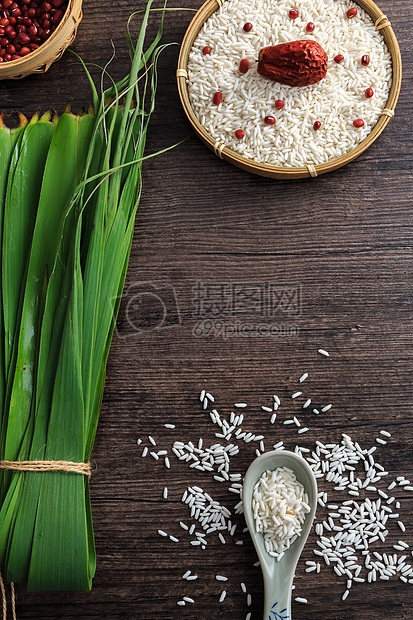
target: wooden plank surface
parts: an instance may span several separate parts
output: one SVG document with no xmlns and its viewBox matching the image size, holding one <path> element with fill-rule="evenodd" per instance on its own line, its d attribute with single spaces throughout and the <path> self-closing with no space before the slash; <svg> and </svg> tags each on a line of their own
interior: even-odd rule
<svg viewBox="0 0 413 620">
<path fill-rule="evenodd" d="M 180 498 L 188 485 L 198 485 L 232 510 L 239 498 L 224 484 L 176 459 L 170 449 L 176 440 L 214 444 L 216 428 L 198 400 L 202 388 L 214 395 L 216 409 L 228 417 L 236 402 L 247 402 L 244 427 L 265 436 L 266 450 L 282 439 L 289 450 L 298 445 L 314 450 L 315 442 L 339 443 L 343 431 L 367 449 L 377 445 L 376 460 L 390 473 L 379 486 L 383 491 L 399 475 L 413 480 L 412 433 L 412 251 L 411 203 L 413 194 L 411 100 L 412 90 L 411 7 L 400 0 L 381 0 L 380 7 L 389 16 L 398 37 L 404 62 L 404 79 L 396 116 L 373 146 L 351 165 L 319 178 L 293 182 L 268 180 L 249 175 L 216 158 L 191 132 L 178 100 L 175 77 L 178 46 L 167 49 L 160 62 L 157 106 L 148 141 L 148 154 L 189 135 L 185 145 L 145 163 L 143 190 L 124 297 L 109 359 L 104 400 L 93 456 L 94 466 L 91 488 L 98 566 L 91 593 L 27 593 L 23 585 L 16 585 L 18 619 L 171 619 L 244 618 L 250 609 L 254 620 L 262 617 L 262 580 L 242 516 L 233 516 L 238 532 L 223 545 L 215 535 L 209 535 L 205 551 L 189 544 L 191 537 L 179 527 L 179 521 L 194 523 Z M 297 570 L 294 596 L 307 597 L 308 605 L 293 602 L 293 618 L 407 620 L 413 617 L 413 585 L 395 578 L 374 583 L 354 583 L 347 601 L 341 601 L 347 582 L 321 561 L 321 574 L 305 573 L 305 561 L 315 560 L 316 536 L 313 531 Z M 1 108 L 31 113 L 53 107 L 60 113 L 69 99 L 76 110 L 91 101 L 87 81 L 76 59 L 68 53 L 44 75 L 0 84 Z M 130 1 L 86 0 L 83 20 L 73 47 L 87 62 L 105 64 L 111 55 L 111 38 L 117 50 L 111 69 L 115 78 L 124 74 L 128 62 L 124 34 L 127 17 L 137 6 Z M 413 546 L 413 494 L 398 486 L 393 491 L 406 532 L 392 519 L 386 541 L 371 548 L 391 555 L 400 538 Z M 165 41 L 181 41 L 191 16 L 182 12 L 167 15 Z M 255 454 L 256 442 L 240 445 L 240 453 L 231 460 L 231 472 L 244 474 Z M 157 449 L 168 450 L 172 469 L 149 456 L 141 458 L 143 446 L 151 446 L 147 435 L 155 437 Z M 270 404 L 277 393 L 282 403 L 274 425 L 260 406 Z M 320 479 L 320 490 L 328 492 L 328 502 L 344 502 L 348 497 Z M 318 408 L 332 402 L 332 409 L 318 416 L 302 408 L 304 395 Z M 311 430 L 301 435 L 282 422 L 295 415 Z M 271 304 L 253 303 L 272 288 L 278 293 Z M 393 434 L 385 447 L 375 442 L 381 428 Z M 302 385 L 303 397 L 290 399 L 305 371 L 310 375 Z M 239 584 L 244 582 L 253 599 L 249 609 Z M 159 528 L 179 538 L 179 544 L 156 534 Z M 195 582 L 181 580 L 187 568 L 199 576 Z M 185 595 L 196 601 L 179 608 L 176 603 Z M 221 314 L 211 321 L 210 306 L 213 301 Z M 214 578 L 218 573 L 229 577 L 224 585 Z M 320 346 L 330 352 L 329 359 L 317 353 Z M 224 587 L 228 593 L 224 603 L 217 602 Z M 327 518 L 320 506 L 316 520 Z M 187 0 L 179 6 L 199 8 Z M 166 485 L 169 499 L 161 497 Z M 409 547 L 406 562 L 413 560 Z M 166 430 L 166 422 L 177 426 Z"/>
</svg>

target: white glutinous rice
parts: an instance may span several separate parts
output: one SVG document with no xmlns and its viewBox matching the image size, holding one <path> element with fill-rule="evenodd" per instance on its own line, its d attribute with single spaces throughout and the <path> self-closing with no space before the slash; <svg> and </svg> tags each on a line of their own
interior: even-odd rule
<svg viewBox="0 0 413 620">
<path fill-rule="evenodd" d="M 247 158 L 269 164 L 291 167 L 324 163 L 335 159 L 352 150 L 369 134 L 386 106 L 392 79 L 392 61 L 381 32 L 376 31 L 372 18 L 359 6 L 357 16 L 350 20 L 344 14 L 354 3 L 350 0 L 300 0 L 300 16 L 290 20 L 285 3 L 271 0 L 228 0 L 207 19 L 194 41 L 187 64 L 189 98 L 196 117 L 214 139 Z M 328 57 L 328 68 L 326 76 L 316 84 L 302 87 L 291 87 L 260 76 L 257 71 L 258 52 L 264 47 L 304 38 L 315 41 L 324 49 Z M 305 33 L 306 23 L 315 15 L 316 28 L 310 33 Z M 240 59 L 249 60 L 249 70 L 244 74 L 239 72 Z M 253 29 L 247 33 L 242 30 L 246 15 L 253 24 Z M 223 93 L 221 103 L 214 105 L 212 99 L 216 91 Z M 333 61 L 338 49 L 345 59 L 340 64 Z M 361 57 L 367 53 L 371 59 L 368 66 L 361 65 Z M 269 114 L 277 121 L 272 125 L 266 125 L 263 120 Z M 358 129 L 353 126 L 354 119 L 364 119 L 364 126 Z M 234 132 L 240 128 L 246 133 L 242 139 L 237 139 Z M 364 94 L 367 88 L 373 88 L 374 96 L 368 99 Z M 275 109 L 274 100 L 283 100 L 283 109 Z M 316 119 L 322 123 L 320 129 L 315 131 L 313 126 Z M 202 50 L 208 45 L 212 51 L 204 55 Z"/>
<path fill-rule="evenodd" d="M 293 471 L 286 467 L 280 467 L 273 470 L 266 470 L 254 487 L 252 503 L 256 531 L 263 533 L 266 551 L 278 560 L 301 533 L 305 515 L 309 512 L 308 497 L 303 485 L 297 480 Z"/>
</svg>

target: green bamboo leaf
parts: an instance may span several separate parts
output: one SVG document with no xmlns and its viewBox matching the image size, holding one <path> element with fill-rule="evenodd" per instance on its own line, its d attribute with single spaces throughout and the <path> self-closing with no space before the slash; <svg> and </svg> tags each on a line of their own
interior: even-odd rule
<svg viewBox="0 0 413 620">
<path fill-rule="evenodd" d="M 38 121 L 28 124 L 19 144 L 18 158 L 14 165 L 13 174 L 9 174 L 9 182 L 7 187 L 4 214 L 2 256 L 3 254 L 2 271 L 3 308 L 5 329 L 6 363 L 10 360 L 12 346 L 19 315 L 19 302 L 24 284 L 24 277 L 33 234 L 45 163 L 55 126 L 48 121 Z"/>
<path fill-rule="evenodd" d="M 6 554 L 10 541 L 10 532 L 17 512 L 17 508 L 20 504 L 20 492 L 23 479 L 23 474 L 20 472 L 16 472 L 13 476 L 12 481 L 2 502 L 0 513 L 0 565 L 6 566 Z"/>
<path fill-rule="evenodd" d="M 25 126 L 28 123 L 23 122 L 15 129 L 11 130 L 4 126 L 4 113 L 0 117 L 0 243 L 3 236 L 3 231 L 4 209 L 8 177 L 13 174 L 15 165 L 18 159 L 18 145 L 24 132 Z M 4 446 L 6 434 L 4 405 L 6 390 L 6 375 L 8 371 L 9 361 L 6 362 L 6 357 L 5 334 L 3 312 L 1 310 L 0 314 L 0 404 L 1 408 L 0 419 L 0 452 Z M 3 477 L 0 473 L 0 502 L 3 499 L 5 492 Z M 3 308 L 3 290 L 0 294 L 1 309 Z M 3 255 L 0 251 L 0 270 L 2 269 Z"/>
<path fill-rule="evenodd" d="M 13 151 L 18 137 L 22 131 L 22 128 L 19 128 L 13 132 L 4 126 L 3 117 L 5 115 L 0 115 L 0 239 L 2 239 L 3 231 L 4 203 L 9 169 Z M 3 315 L 0 311 L 0 413 L 0 422 L 2 427 L 2 419 L 4 398 L 5 386 L 5 376 L 6 370 L 5 357 L 4 332 Z M 2 293 L 0 293 L 0 303 L 2 308 Z M 2 257 L 0 253 L 0 269 L 1 267 Z"/>
</svg>

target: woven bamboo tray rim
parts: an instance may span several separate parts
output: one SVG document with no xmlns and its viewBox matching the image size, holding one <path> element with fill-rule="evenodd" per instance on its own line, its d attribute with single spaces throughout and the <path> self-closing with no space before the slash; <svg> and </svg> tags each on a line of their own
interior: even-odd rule
<svg viewBox="0 0 413 620">
<path fill-rule="evenodd" d="M 240 168 L 259 175 L 267 177 L 285 179 L 295 179 L 316 176 L 335 170 L 349 163 L 365 151 L 378 138 L 393 116 L 400 91 L 402 75 L 402 64 L 399 46 L 390 22 L 377 5 L 371 0 L 357 0 L 357 4 L 369 14 L 376 25 L 376 29 L 381 32 L 392 58 L 392 83 L 385 109 L 389 111 L 382 114 L 374 127 L 367 137 L 353 149 L 347 153 L 326 163 L 314 165 L 310 164 L 306 167 L 284 167 L 261 163 L 241 155 L 213 139 L 196 117 L 190 102 L 185 74 L 186 72 L 189 54 L 195 39 L 206 20 L 223 4 L 225 0 L 207 0 L 201 7 L 190 23 L 181 45 L 177 68 L 177 79 L 179 96 L 185 112 L 192 126 L 203 142 L 220 157 Z"/>
<path fill-rule="evenodd" d="M 43 73 L 47 71 L 53 62 L 59 59 L 65 50 L 74 40 L 78 26 L 82 18 L 82 0 L 69 0 L 67 9 L 63 17 L 58 26 L 51 36 L 40 47 L 23 58 L 5 63 L 0 64 L 0 80 L 9 79 L 20 79 L 32 73 Z"/>
</svg>

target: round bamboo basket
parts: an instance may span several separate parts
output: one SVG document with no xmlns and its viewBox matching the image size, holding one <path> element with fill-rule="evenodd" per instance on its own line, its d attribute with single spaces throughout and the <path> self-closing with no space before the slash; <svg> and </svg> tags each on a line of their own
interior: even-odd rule
<svg viewBox="0 0 413 620">
<path fill-rule="evenodd" d="M 373 129 L 367 137 L 353 149 L 344 155 L 323 164 L 317 165 L 310 164 L 306 167 L 283 167 L 260 163 L 237 153 L 211 137 L 195 116 L 190 103 L 187 86 L 187 64 L 190 51 L 194 41 L 205 21 L 222 5 L 225 0 L 207 0 L 195 15 L 188 28 L 182 43 L 178 60 L 177 79 L 179 95 L 185 112 L 195 131 L 204 143 L 221 158 L 244 170 L 266 177 L 284 179 L 296 179 L 308 177 L 314 177 L 334 170 L 347 164 L 356 158 L 368 148 L 378 137 L 393 117 L 401 86 L 402 70 L 401 56 L 397 40 L 389 20 L 372 0 L 357 0 L 357 4 L 369 14 L 374 22 L 377 30 L 381 32 L 391 55 L 393 67 L 392 84 L 386 106 Z"/>
<path fill-rule="evenodd" d="M 0 64 L 0 80 L 9 79 L 20 79 L 32 73 L 43 73 L 47 71 L 53 62 L 59 59 L 65 50 L 74 40 L 78 26 L 82 18 L 82 0 L 69 0 L 68 6 L 66 12 L 58 26 L 51 36 L 36 50 L 24 57 L 20 59 Z"/>
</svg>

